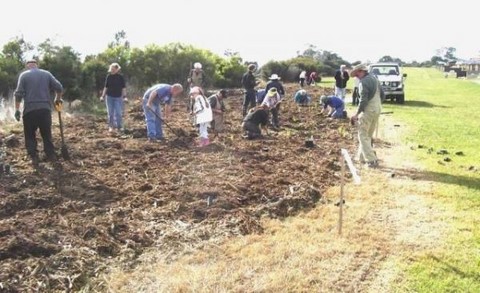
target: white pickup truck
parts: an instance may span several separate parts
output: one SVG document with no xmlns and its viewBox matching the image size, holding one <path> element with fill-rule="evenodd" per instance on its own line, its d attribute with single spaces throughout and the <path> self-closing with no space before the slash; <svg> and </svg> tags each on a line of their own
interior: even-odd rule
<svg viewBox="0 0 480 293">
<path fill-rule="evenodd" d="M 407 76 L 406 74 L 402 74 L 401 70 L 401 66 L 397 63 L 375 63 L 369 65 L 369 73 L 375 75 L 380 82 L 385 93 L 385 98 L 394 101 L 400 104 L 404 104 L 405 100 L 404 82 Z"/>
</svg>

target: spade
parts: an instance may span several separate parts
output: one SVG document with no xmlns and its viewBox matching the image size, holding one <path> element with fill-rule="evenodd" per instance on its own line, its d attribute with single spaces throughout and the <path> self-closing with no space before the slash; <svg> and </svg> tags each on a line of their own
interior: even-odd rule
<svg viewBox="0 0 480 293">
<path fill-rule="evenodd" d="M 62 115 L 61 114 L 63 106 L 63 101 L 60 101 L 55 103 L 55 109 L 57 110 L 58 114 L 59 124 L 60 128 L 61 140 L 62 145 L 61 146 L 61 153 L 62 157 L 66 160 L 70 160 L 70 157 L 68 149 L 66 144 L 65 143 L 63 127 Z"/>
</svg>

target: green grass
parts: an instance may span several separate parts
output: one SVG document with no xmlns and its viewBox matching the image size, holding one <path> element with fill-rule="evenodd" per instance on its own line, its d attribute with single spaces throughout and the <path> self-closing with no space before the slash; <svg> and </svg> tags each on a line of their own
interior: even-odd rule
<svg viewBox="0 0 480 293">
<path fill-rule="evenodd" d="M 414 259 L 406 264 L 406 279 L 402 281 L 398 291 L 431 292 L 480 292 L 480 219 L 480 129 L 480 84 L 466 80 L 444 78 L 440 71 L 433 69 L 419 69 L 414 68 L 405 70 L 408 75 L 406 85 L 406 105 L 384 103 L 384 111 L 394 111 L 393 117 L 404 128 L 402 140 L 413 147 L 411 154 L 424 166 L 426 177 L 434 183 L 435 199 L 447 209 L 454 210 L 456 216 L 448 220 L 454 231 L 451 235 L 444 235 L 447 239 L 446 245 L 434 252 L 429 252 Z M 438 149 L 447 149 L 450 155 L 437 155 Z M 444 157 L 449 157 L 453 160 L 448 163 L 443 161 Z M 454 155 L 458 151 L 462 151 L 466 156 Z M 472 166 L 479 170 L 475 172 L 467 169 Z M 428 148 L 434 148 L 433 152 L 428 153 Z M 422 144 L 427 148 L 416 148 Z"/>
</svg>

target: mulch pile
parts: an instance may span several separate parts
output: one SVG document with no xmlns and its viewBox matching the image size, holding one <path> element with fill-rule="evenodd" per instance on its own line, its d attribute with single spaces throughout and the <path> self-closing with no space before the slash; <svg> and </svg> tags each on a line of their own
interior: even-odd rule
<svg viewBox="0 0 480 293">
<path fill-rule="evenodd" d="M 340 147 L 352 150 L 353 144 L 351 129 L 347 121 L 330 121 L 320 114 L 321 108 L 317 105 L 320 94 L 326 93 L 328 89 L 317 87 L 308 89 L 315 98 L 315 103 L 309 107 L 298 107 L 291 100 L 298 85 L 288 85 L 288 95 L 280 113 L 282 129 L 260 140 L 244 140 L 240 126 L 242 96 L 237 89 L 228 99 L 227 132 L 214 140 L 210 146 L 203 148 L 195 147 L 196 130 L 188 123 L 185 102 L 182 98 L 175 102 L 173 117 L 169 124 L 179 136 L 164 128 L 168 140 L 163 144 L 147 143 L 141 100 L 132 101 L 127 107 L 127 135 L 111 136 L 107 131 L 105 118 L 79 114 L 64 115 L 66 140 L 72 161 L 55 164 L 42 162 L 40 171 L 34 171 L 25 155 L 22 132 L 18 126 L 8 133 L 10 142 L 2 145 L 6 162 L 10 164 L 14 174 L 0 177 L 0 292 L 77 291 L 88 283 L 101 289 L 101 282 L 96 282 L 95 277 L 113 262 L 133 267 L 138 256 L 146 249 L 153 248 L 173 254 L 187 247 L 194 247 L 206 240 L 262 232 L 261 217 L 286 217 L 329 201 L 321 195 L 325 189 L 338 181 L 339 166 L 337 162 Z M 60 147 L 58 126 L 54 125 L 55 144 Z M 310 148 L 305 146 L 305 142 L 312 135 L 316 146 Z"/>
</svg>

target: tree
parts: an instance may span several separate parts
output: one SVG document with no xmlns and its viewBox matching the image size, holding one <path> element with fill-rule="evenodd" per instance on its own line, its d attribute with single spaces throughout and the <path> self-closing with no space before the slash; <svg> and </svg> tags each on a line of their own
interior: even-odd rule
<svg viewBox="0 0 480 293">
<path fill-rule="evenodd" d="M 393 62 L 393 58 L 390 56 L 386 55 L 382 57 L 377 61 L 380 62 Z"/>
<path fill-rule="evenodd" d="M 456 52 L 456 48 L 452 47 L 443 47 L 436 50 L 436 54 L 435 56 L 441 57 L 445 63 L 446 62 L 455 61 L 459 59 L 455 56 Z"/>
<path fill-rule="evenodd" d="M 20 73 L 24 68 L 25 61 L 25 55 L 34 48 L 30 43 L 25 41 L 22 37 L 17 37 L 4 45 L 2 51 L 0 55 L 0 95 L 4 96 L 8 96 L 16 86 L 17 79 Z"/>
<path fill-rule="evenodd" d="M 82 83 L 81 67 L 81 62 L 78 53 L 74 51 L 72 47 L 68 46 L 64 46 L 60 47 L 56 45 L 49 39 L 38 45 L 38 47 L 40 54 L 40 66 L 49 71 L 61 82 L 64 87 L 64 95 L 66 100 L 72 101 L 82 97 L 83 93 L 80 87 Z"/>
</svg>

